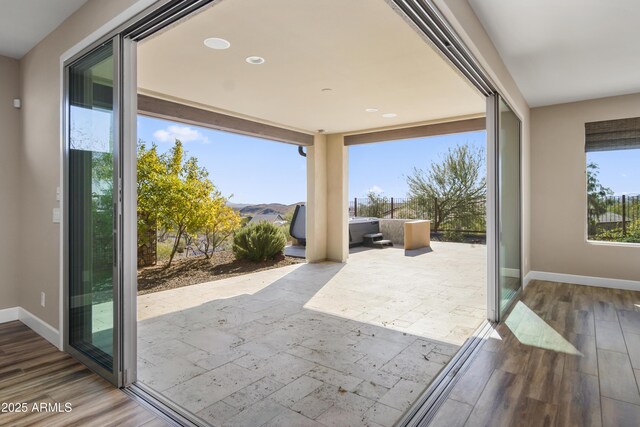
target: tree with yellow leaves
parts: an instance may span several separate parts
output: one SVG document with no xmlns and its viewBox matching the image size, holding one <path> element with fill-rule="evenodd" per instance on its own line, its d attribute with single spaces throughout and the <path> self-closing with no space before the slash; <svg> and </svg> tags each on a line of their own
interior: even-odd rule
<svg viewBox="0 0 640 427">
<path fill-rule="evenodd" d="M 205 258 L 210 259 L 212 254 L 237 230 L 242 226 L 242 217 L 230 207 L 226 205 L 227 199 L 221 196 L 218 191 L 213 194 L 201 207 L 199 222 L 194 224 L 195 228 L 192 232 L 194 234 L 201 234 L 202 238 L 198 240 L 198 249 L 204 254 Z"/>
<path fill-rule="evenodd" d="M 209 251 L 213 251 L 233 233 L 240 225 L 241 219 L 233 210 L 226 205 L 227 199 L 222 196 L 211 181 L 207 170 L 199 165 L 195 157 L 186 158 L 182 143 L 176 139 L 175 144 L 169 152 L 159 155 L 155 145 L 148 149 L 140 142 L 138 149 L 138 198 L 139 228 L 151 222 L 165 230 L 169 230 L 175 235 L 167 267 L 170 266 L 179 247 L 181 238 L 188 236 L 196 237 L 201 234 L 205 237 L 203 242 L 205 257 L 210 258 Z M 139 241 L 143 234 L 139 232 Z"/>
</svg>

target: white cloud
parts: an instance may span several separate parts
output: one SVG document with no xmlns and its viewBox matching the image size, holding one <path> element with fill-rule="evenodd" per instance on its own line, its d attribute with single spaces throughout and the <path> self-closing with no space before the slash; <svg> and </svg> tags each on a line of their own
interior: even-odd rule
<svg viewBox="0 0 640 427">
<path fill-rule="evenodd" d="M 379 195 L 383 193 L 384 191 L 382 188 L 376 185 L 374 185 L 366 191 L 368 192 L 366 193 L 373 193 Z"/>
<path fill-rule="evenodd" d="M 160 142 L 174 142 L 175 139 L 178 139 L 184 143 L 196 141 L 207 143 L 209 142 L 208 138 L 199 131 L 188 126 L 171 125 L 166 128 L 155 131 L 153 135 L 156 140 Z"/>
</svg>

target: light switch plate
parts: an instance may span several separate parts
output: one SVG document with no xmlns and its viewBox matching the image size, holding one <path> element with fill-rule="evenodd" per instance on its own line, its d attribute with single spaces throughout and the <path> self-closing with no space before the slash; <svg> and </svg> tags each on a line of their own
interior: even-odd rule
<svg viewBox="0 0 640 427">
<path fill-rule="evenodd" d="M 59 201 L 60 201 L 61 197 L 61 190 L 59 186 L 56 189 L 56 200 Z"/>
<path fill-rule="evenodd" d="M 61 221 L 61 213 L 60 208 L 53 208 L 52 219 L 54 224 L 55 223 L 60 223 Z"/>
</svg>

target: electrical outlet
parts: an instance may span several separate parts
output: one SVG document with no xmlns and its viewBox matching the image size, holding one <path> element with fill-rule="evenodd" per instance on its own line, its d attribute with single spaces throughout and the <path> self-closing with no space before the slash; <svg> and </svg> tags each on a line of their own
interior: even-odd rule
<svg viewBox="0 0 640 427">
<path fill-rule="evenodd" d="M 41 292 L 41 294 L 40 303 L 42 307 L 45 307 L 46 299 L 46 294 L 43 292 Z"/>
</svg>

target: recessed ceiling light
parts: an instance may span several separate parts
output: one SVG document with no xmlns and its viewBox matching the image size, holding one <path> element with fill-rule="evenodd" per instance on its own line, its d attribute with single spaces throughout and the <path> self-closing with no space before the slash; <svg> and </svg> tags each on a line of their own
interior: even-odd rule
<svg viewBox="0 0 640 427">
<path fill-rule="evenodd" d="M 250 56 L 246 58 L 246 62 L 253 65 L 259 65 L 265 63 L 265 59 L 261 57 L 257 56 Z"/>
<path fill-rule="evenodd" d="M 323 92 L 327 92 L 332 91 L 332 88 L 322 88 L 321 91 Z"/>
<path fill-rule="evenodd" d="M 388 118 L 392 118 L 397 117 L 397 114 L 395 113 L 386 113 L 381 115 L 383 116 L 381 117 Z"/>
<path fill-rule="evenodd" d="M 228 49 L 230 46 L 230 42 L 224 39 L 220 38 L 208 38 L 204 40 L 205 47 L 206 46 L 212 49 L 221 50 Z"/>
<path fill-rule="evenodd" d="M 372 113 L 380 111 L 376 108 L 366 108 L 365 111 L 369 113 Z"/>
</svg>

